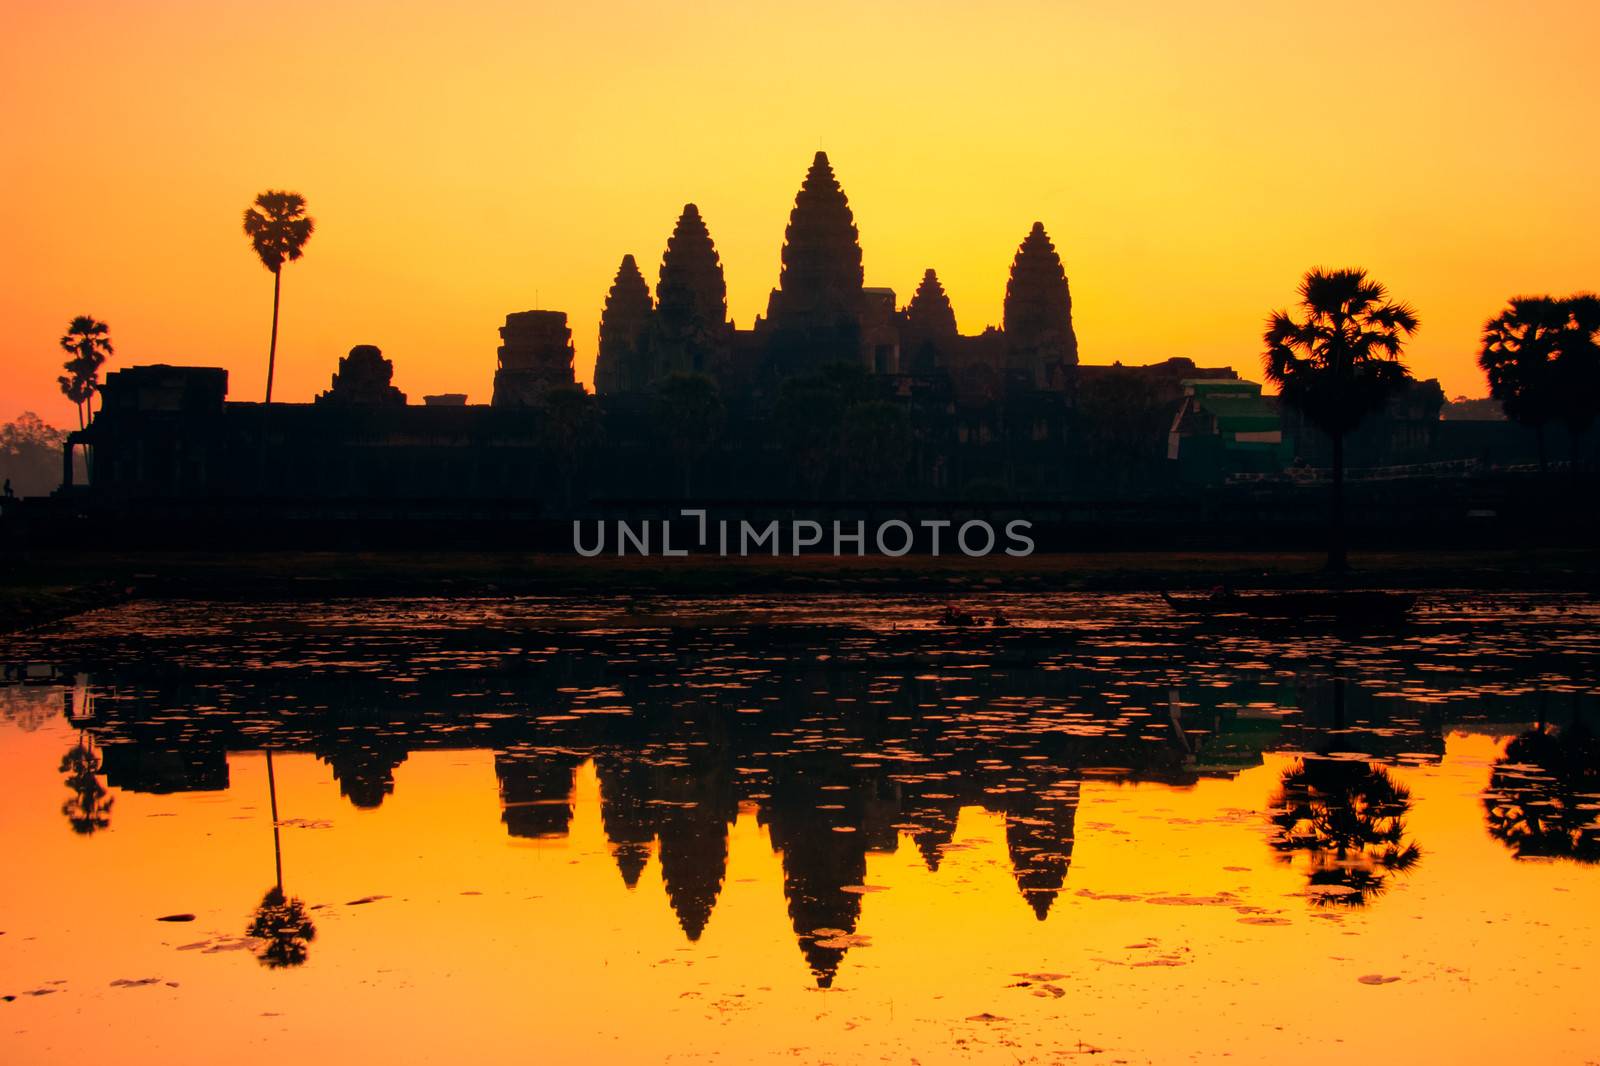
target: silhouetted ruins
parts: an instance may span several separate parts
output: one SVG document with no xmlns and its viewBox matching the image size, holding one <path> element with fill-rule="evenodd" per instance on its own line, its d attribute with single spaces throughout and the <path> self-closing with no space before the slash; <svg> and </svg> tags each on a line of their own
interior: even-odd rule
<svg viewBox="0 0 1600 1066">
<path fill-rule="evenodd" d="M 1196 493 L 1220 487 L 1249 497 L 1225 512 L 1250 525 L 1306 509 L 1292 494 L 1326 463 L 1326 440 L 1294 413 L 1228 368 L 1204 368 L 1180 357 L 1142 365 L 1082 365 L 1066 266 L 1041 222 L 1023 235 L 1006 281 L 1002 325 L 965 335 L 935 269 L 927 269 L 904 307 L 892 289 L 867 286 L 857 222 L 828 158 L 818 151 L 794 200 L 766 313 L 745 330 L 729 321 L 723 266 L 707 222 L 695 204 L 685 205 L 666 242 L 654 295 L 631 253 L 622 257 L 601 314 L 594 396 L 578 404 L 571 328 L 559 310 L 514 311 L 501 326 L 491 404 L 469 404 L 461 393 L 431 396 L 416 406 L 393 384 L 394 366 L 372 344 L 353 347 L 314 404 L 230 403 L 223 369 L 141 365 L 112 372 L 103 385 L 103 408 L 87 429 L 70 435 L 63 460 L 63 497 L 89 506 L 170 508 L 224 501 L 252 508 L 252 524 L 270 512 L 316 520 L 321 501 L 369 501 L 387 519 L 427 517 L 466 504 L 516 510 L 482 517 L 500 526 L 673 497 L 672 485 L 739 510 L 796 503 L 960 508 L 976 501 L 1066 507 L 1053 520 L 1085 526 L 1071 509 L 1092 505 L 1091 521 L 1106 520 L 1105 500 L 1185 531 L 1217 508 Z M 1439 418 L 1444 396 L 1435 382 L 1416 382 L 1346 441 L 1353 483 L 1369 469 L 1450 478 L 1533 460 L 1531 436 L 1514 422 Z M 74 454 L 89 483 L 74 486 Z M 665 387 L 688 374 L 704 385 Z M 1415 502 L 1428 494 L 1390 493 Z"/>
</svg>

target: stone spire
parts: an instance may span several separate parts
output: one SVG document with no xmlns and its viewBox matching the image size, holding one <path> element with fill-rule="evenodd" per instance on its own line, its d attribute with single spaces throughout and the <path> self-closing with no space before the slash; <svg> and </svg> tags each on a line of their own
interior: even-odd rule
<svg viewBox="0 0 1600 1066">
<path fill-rule="evenodd" d="M 797 195 L 785 235 L 779 288 L 774 294 L 768 317 L 806 317 L 816 321 L 853 319 L 859 312 L 863 282 L 862 256 L 858 232 L 847 199 L 824 152 L 818 151 Z"/>
<path fill-rule="evenodd" d="M 944 339 L 956 336 L 958 331 L 952 306 L 935 271 L 928 268 L 906 310 L 906 322 L 908 330 L 920 336 Z"/>
<path fill-rule="evenodd" d="M 655 376 L 659 377 L 676 371 L 711 371 L 729 334 L 725 279 L 718 254 L 695 204 L 686 204 L 664 252 L 657 289 Z"/>
<path fill-rule="evenodd" d="M 1006 291 L 1003 324 L 1011 369 L 1032 371 L 1037 387 L 1063 388 L 1064 368 L 1077 366 L 1077 343 L 1072 323 L 1069 285 L 1060 259 L 1041 223 L 1036 222 L 1016 253 Z"/>
<path fill-rule="evenodd" d="M 606 300 L 600 324 L 598 353 L 594 379 L 596 392 L 603 394 L 638 391 L 647 385 L 648 371 L 643 357 L 647 349 L 647 334 L 654 306 L 649 289 L 632 255 L 624 255 Z"/>
</svg>

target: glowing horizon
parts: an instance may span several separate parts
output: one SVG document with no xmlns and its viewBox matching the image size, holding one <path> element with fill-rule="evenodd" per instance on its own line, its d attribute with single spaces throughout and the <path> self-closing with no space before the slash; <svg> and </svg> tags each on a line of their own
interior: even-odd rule
<svg viewBox="0 0 1600 1066">
<path fill-rule="evenodd" d="M 1422 315 L 1407 362 L 1453 395 L 1486 393 L 1474 360 L 1480 327 L 1514 294 L 1597 288 L 1599 213 L 1587 186 L 1600 158 L 1590 111 L 1600 77 L 1585 55 L 1600 9 L 1550 0 L 1508 18 L 1500 5 L 1439 0 L 1347 5 L 1349 33 L 1313 34 L 1312 17 L 1251 0 L 1197 9 L 1163 0 L 1099 11 L 1086 5 L 1013 2 L 977 13 L 957 4 L 809 5 L 803 15 L 716 2 L 690 13 L 628 2 L 600 12 L 480 2 L 459 11 L 428 3 L 281 4 L 270 25 L 244 3 L 80 1 L 7 10 L 0 53 L 11 161 L 0 220 L 9 253 L 0 262 L 0 419 L 31 409 L 59 426 L 75 417 L 56 387 L 59 336 L 71 316 L 88 312 L 109 323 L 118 352 L 106 371 L 151 361 L 226 366 L 232 399 L 259 399 L 264 380 L 272 284 L 239 229 L 239 213 L 264 188 L 301 191 L 319 225 L 303 260 L 286 268 L 276 399 L 309 401 L 353 344 L 378 344 L 414 403 L 425 393 L 460 392 L 486 403 L 504 314 L 539 306 L 568 313 L 581 381 L 591 382 L 600 307 L 622 255 L 633 254 L 653 286 L 662 248 L 684 202 L 699 204 L 724 262 L 733 321 L 747 329 L 776 283 L 784 223 L 813 151 L 827 150 L 860 226 L 868 286 L 890 286 L 904 305 L 925 268 L 936 268 L 967 334 L 997 323 L 1010 259 L 1033 221 L 1042 220 L 1068 268 L 1083 363 L 1148 362 L 1180 355 L 1260 381 L 1260 325 L 1311 266 L 1364 266 Z M 89 57 L 64 68 L 60 42 L 79 41 Z"/>
</svg>

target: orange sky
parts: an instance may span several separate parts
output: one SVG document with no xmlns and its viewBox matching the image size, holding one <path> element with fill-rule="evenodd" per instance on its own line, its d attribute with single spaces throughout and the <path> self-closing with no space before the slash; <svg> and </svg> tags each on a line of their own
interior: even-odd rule
<svg viewBox="0 0 1600 1066">
<path fill-rule="evenodd" d="M 938 268 L 966 332 L 998 322 L 1008 261 L 1033 220 L 1043 220 L 1068 265 L 1084 362 L 1145 361 L 1179 354 L 1258 377 L 1260 323 L 1310 265 L 1363 265 L 1418 307 L 1424 323 L 1410 362 L 1453 394 L 1485 391 L 1472 362 L 1478 328 L 1511 294 L 1600 287 L 1600 209 L 1590 187 L 1600 166 L 1600 72 L 1592 58 L 1600 8 L 1586 0 L 1511 5 L 1470 0 L 1392 0 L 1330 8 L 1268 0 L 956 3 L 943 0 L 788 3 L 277 2 L 269 7 L 230 0 L 23 0 L 0 8 L 0 419 L 31 408 L 64 425 L 73 414 L 56 390 L 57 338 L 71 315 L 90 312 L 112 325 L 117 366 L 159 361 L 227 366 L 235 399 L 258 399 L 263 387 L 272 284 L 239 230 L 239 214 L 260 189 L 303 192 L 319 225 L 303 260 L 286 271 L 277 397 L 304 401 L 326 386 L 338 356 L 358 342 L 382 346 L 408 394 L 462 390 L 485 402 L 505 313 L 540 306 L 570 313 L 582 379 L 592 372 L 600 305 L 622 253 L 635 253 L 650 280 L 681 204 L 697 201 L 724 258 L 734 321 L 747 328 L 777 277 L 783 224 L 813 150 L 829 151 L 863 231 L 867 284 L 893 286 L 904 302 L 925 266 Z"/>
</svg>

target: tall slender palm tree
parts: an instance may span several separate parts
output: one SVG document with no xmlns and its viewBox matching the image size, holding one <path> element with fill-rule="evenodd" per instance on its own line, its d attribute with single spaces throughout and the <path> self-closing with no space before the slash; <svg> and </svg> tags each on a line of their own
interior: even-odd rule
<svg viewBox="0 0 1600 1066">
<path fill-rule="evenodd" d="M 60 348 L 70 356 L 63 366 L 67 374 L 57 378 L 63 394 L 77 406 L 81 429 L 85 427 L 92 412 L 92 399 L 99 387 L 98 377 L 100 368 L 113 353 L 108 326 L 89 315 L 79 315 L 72 319 L 66 332 L 59 341 Z"/>
<path fill-rule="evenodd" d="M 285 263 L 301 258 L 305 244 L 314 231 L 315 221 L 306 214 L 306 201 L 299 193 L 269 190 L 258 195 L 252 207 L 246 209 L 243 216 L 243 228 L 261 262 L 274 276 L 274 299 L 265 402 L 271 403 L 281 290 L 282 269 Z"/>
<path fill-rule="evenodd" d="M 1271 314 L 1264 335 L 1264 365 L 1266 378 L 1278 387 L 1281 401 L 1300 410 L 1311 424 L 1330 436 L 1332 447 L 1332 502 L 1328 570 L 1341 574 L 1347 567 L 1344 522 L 1344 438 L 1368 415 L 1380 410 L 1409 377 L 1401 358 L 1405 341 L 1418 329 L 1418 317 L 1409 305 L 1389 300 L 1386 288 L 1359 269 L 1313 270 L 1306 274 L 1300 285 L 1299 320 L 1285 310 Z"/>
</svg>

